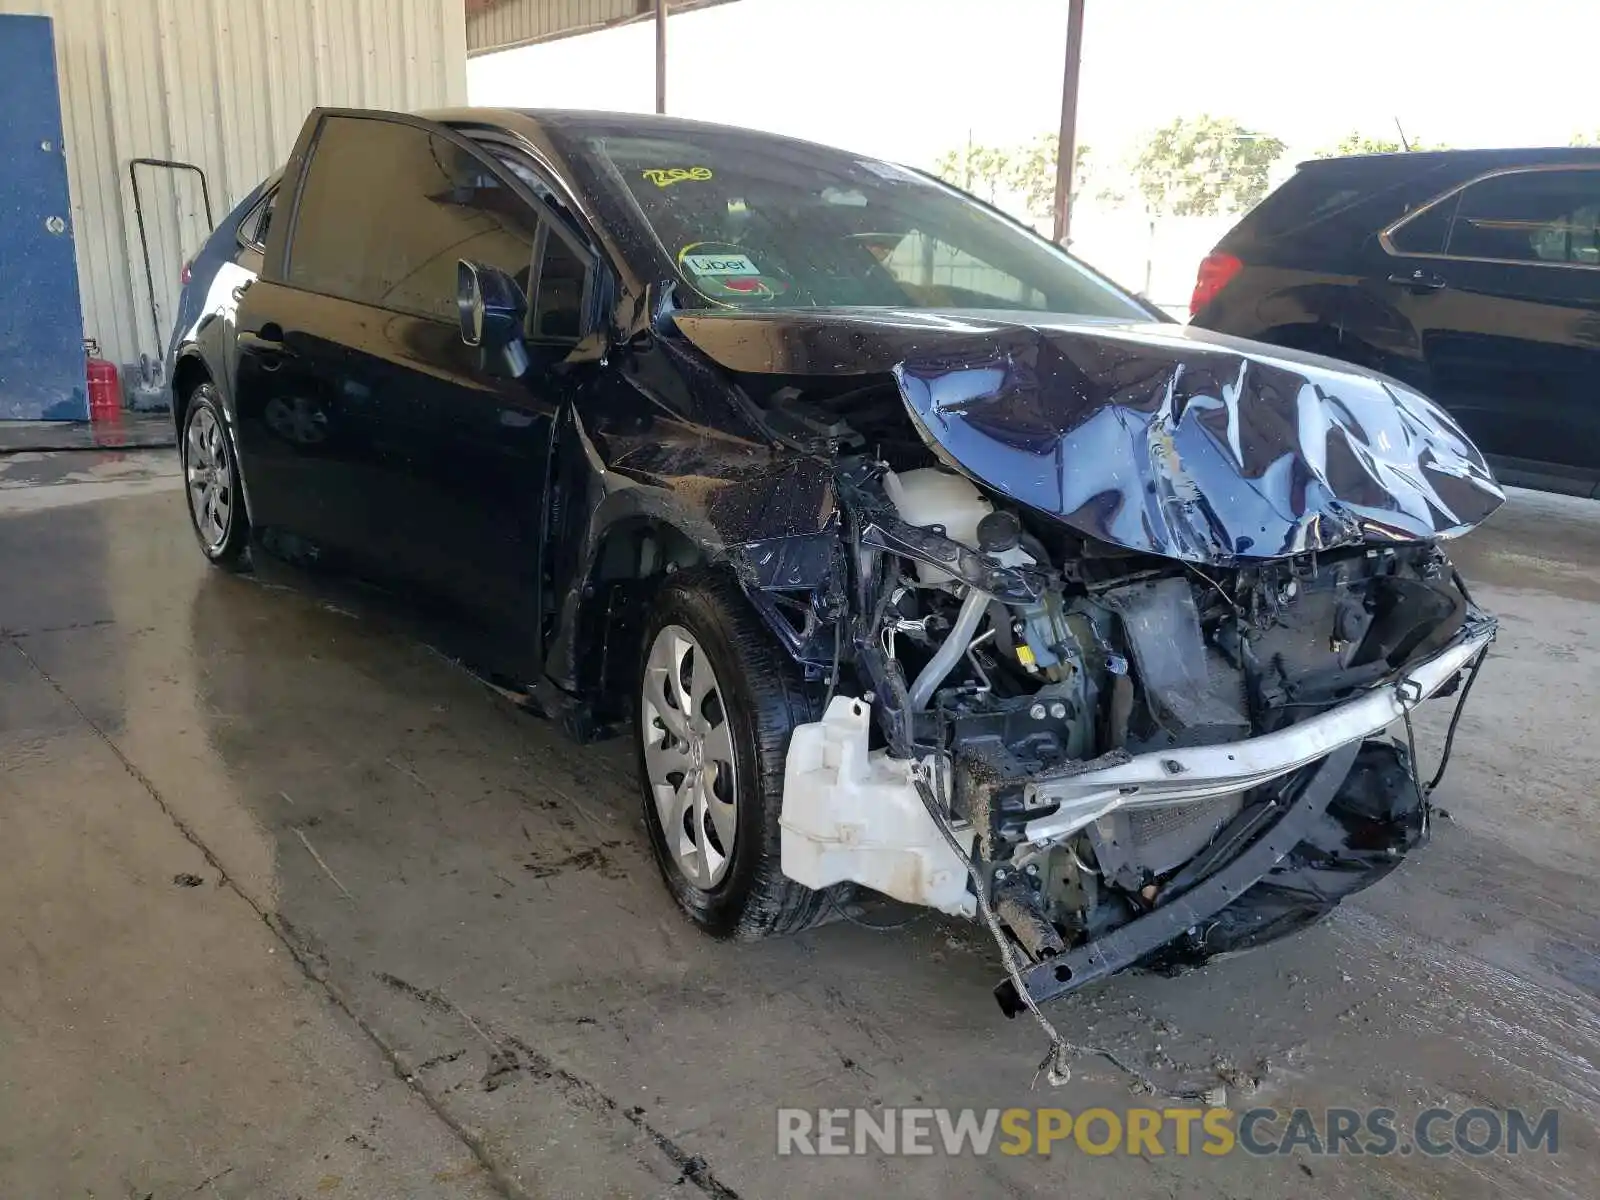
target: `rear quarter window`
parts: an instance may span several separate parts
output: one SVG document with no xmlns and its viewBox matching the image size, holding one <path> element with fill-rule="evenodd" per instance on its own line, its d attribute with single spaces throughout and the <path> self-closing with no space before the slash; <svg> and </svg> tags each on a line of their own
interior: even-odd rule
<svg viewBox="0 0 1600 1200">
<path fill-rule="evenodd" d="M 275 185 L 246 215 L 240 223 L 238 238 L 241 244 L 258 252 L 263 251 L 269 234 L 272 220 L 275 214 L 278 190 Z"/>
<path fill-rule="evenodd" d="M 1404 220 L 1390 231 L 1388 241 L 1394 251 L 1401 254 L 1438 254 L 1443 252 L 1451 227 L 1459 196 L 1450 196 L 1427 207 Z"/>
<path fill-rule="evenodd" d="M 1344 209 L 1360 200 L 1365 193 L 1361 188 L 1332 179 L 1318 179 L 1313 172 L 1300 171 L 1261 201 L 1242 221 L 1239 228 L 1255 238 L 1268 239 L 1296 231 Z"/>
<path fill-rule="evenodd" d="M 1278 239 L 1302 239 L 1308 246 L 1326 249 L 1353 245 L 1402 219 L 1410 207 L 1419 207 L 1445 188 L 1445 182 L 1434 182 L 1450 169 L 1436 157 L 1395 154 L 1309 164 L 1301 169 L 1246 216 L 1223 243 L 1225 247 Z"/>
</svg>

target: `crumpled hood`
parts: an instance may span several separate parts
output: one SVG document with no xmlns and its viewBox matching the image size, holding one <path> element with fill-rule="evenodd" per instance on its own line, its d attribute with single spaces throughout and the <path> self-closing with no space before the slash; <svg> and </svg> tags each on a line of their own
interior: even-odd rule
<svg viewBox="0 0 1600 1200">
<path fill-rule="evenodd" d="M 741 372 L 833 375 L 891 372 L 925 439 L 943 460 L 995 491 L 1059 519 L 1082 533 L 1131 550 L 1219 565 L 1350 545 L 1454 537 L 1477 525 L 1505 500 L 1479 452 L 1443 410 L 1395 380 L 1329 359 L 1177 325 L 1104 323 L 1017 313 L 856 310 L 809 310 L 677 315 L 677 326 L 694 345 L 727 369 Z"/>
</svg>

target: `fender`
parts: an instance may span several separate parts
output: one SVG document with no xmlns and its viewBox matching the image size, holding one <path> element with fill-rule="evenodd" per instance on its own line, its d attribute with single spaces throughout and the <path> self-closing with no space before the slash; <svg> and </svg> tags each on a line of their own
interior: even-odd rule
<svg viewBox="0 0 1600 1200">
<path fill-rule="evenodd" d="M 702 563 L 726 564 L 780 643 L 816 677 L 834 653 L 830 614 L 843 602 L 824 599 L 840 572 L 837 503 L 831 466 L 824 461 L 774 456 L 748 442 L 707 437 L 703 429 L 659 410 L 631 436 L 619 436 L 615 427 L 593 435 L 570 405 L 553 432 L 551 484 L 546 500 L 546 544 L 557 552 L 543 577 L 555 596 L 555 613 L 545 646 L 544 673 L 550 685 L 603 709 L 614 700 L 605 684 L 622 651 L 631 666 L 632 646 L 621 647 L 643 615 L 653 588 L 671 570 Z M 604 418 L 589 412 L 588 422 L 604 426 Z"/>
</svg>

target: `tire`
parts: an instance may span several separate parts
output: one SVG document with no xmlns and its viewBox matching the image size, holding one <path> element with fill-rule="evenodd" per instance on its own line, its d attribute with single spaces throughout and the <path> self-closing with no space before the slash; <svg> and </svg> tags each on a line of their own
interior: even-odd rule
<svg viewBox="0 0 1600 1200">
<path fill-rule="evenodd" d="M 824 917 L 829 896 L 792 881 L 781 873 L 780 822 L 785 756 L 794 726 L 817 718 L 820 700 L 763 626 L 734 582 L 716 570 L 697 569 L 675 574 L 662 586 L 646 626 L 635 689 L 634 728 L 645 822 L 662 879 L 685 915 L 705 932 L 722 939 L 750 940 L 799 932 Z M 692 692 L 703 686 L 697 675 L 702 657 L 711 667 L 715 685 L 701 697 L 699 717 L 705 727 L 699 752 L 677 746 L 668 724 L 684 725 L 691 714 L 680 709 L 686 677 Z M 706 793 L 703 813 L 660 779 L 661 766 L 676 763 L 692 791 L 688 770 L 697 770 Z M 685 633 L 690 643 L 674 690 L 659 652 L 667 642 L 666 661 L 680 648 Z M 719 834 L 718 811 L 734 813 L 731 853 Z M 731 748 L 732 781 L 721 757 Z M 696 818 L 699 824 L 699 859 L 693 850 Z M 675 811 L 685 816 L 674 828 L 667 823 Z"/>
<path fill-rule="evenodd" d="M 248 570 L 249 526 L 237 457 L 214 384 L 207 382 L 199 384 L 190 395 L 179 445 L 184 477 L 185 500 L 192 528 L 204 554 L 212 563 L 232 571 Z"/>
</svg>

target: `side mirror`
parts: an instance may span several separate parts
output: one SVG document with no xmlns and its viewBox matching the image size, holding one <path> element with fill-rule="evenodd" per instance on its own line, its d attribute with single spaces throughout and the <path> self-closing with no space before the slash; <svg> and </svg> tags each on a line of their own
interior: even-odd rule
<svg viewBox="0 0 1600 1200">
<path fill-rule="evenodd" d="M 461 338 L 466 345 L 479 348 L 486 364 L 503 355 L 513 376 L 520 376 L 527 368 L 527 353 L 522 341 L 527 304 L 523 291 L 510 276 L 497 268 L 461 259 L 458 264 L 458 314 Z"/>
</svg>

